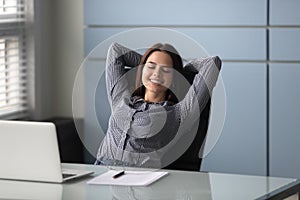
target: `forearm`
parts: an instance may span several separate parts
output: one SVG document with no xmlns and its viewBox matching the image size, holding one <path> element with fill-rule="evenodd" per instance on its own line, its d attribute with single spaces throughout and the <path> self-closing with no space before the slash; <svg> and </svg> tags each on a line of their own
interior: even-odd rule
<svg viewBox="0 0 300 200">
<path fill-rule="evenodd" d="M 210 57 L 202 59 L 193 59 L 190 63 L 196 68 L 198 72 L 195 76 L 193 84 L 195 87 L 200 86 L 197 88 L 203 88 L 202 84 L 205 84 L 208 90 L 210 95 L 211 95 L 212 91 L 216 84 L 219 74 L 221 67 L 221 61 L 219 57 L 217 56 L 212 56 L 214 57 Z M 196 94 L 201 96 L 201 91 L 197 91 Z"/>
<path fill-rule="evenodd" d="M 211 97 L 214 86 L 215 87 L 221 67 L 221 60 L 217 57 L 207 57 L 209 58 L 198 59 L 194 59 L 189 62 L 189 65 L 191 65 L 198 71 L 194 78 L 191 86 L 184 99 L 179 104 L 181 108 L 186 114 L 186 115 L 194 110 L 199 110 L 200 114 L 204 108 Z"/>
<path fill-rule="evenodd" d="M 119 80 L 126 72 L 125 66 L 131 67 L 135 67 L 139 64 L 141 57 L 141 55 L 136 52 L 129 49 L 117 43 L 113 43 L 110 47 L 108 51 L 107 59 L 106 64 L 106 76 L 107 90 L 109 95 L 111 95 L 113 89 L 116 84 Z"/>
</svg>

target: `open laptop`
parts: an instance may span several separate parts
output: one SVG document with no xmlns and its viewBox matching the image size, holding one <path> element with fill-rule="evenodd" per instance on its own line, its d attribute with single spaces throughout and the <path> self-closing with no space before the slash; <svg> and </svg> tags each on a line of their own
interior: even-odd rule
<svg viewBox="0 0 300 200">
<path fill-rule="evenodd" d="M 24 180 L 33 181 L 50 182 L 61 183 L 68 180 L 92 174 L 94 171 L 79 171 L 62 169 L 55 125 L 50 122 L 40 122 L 18 121 L 12 121 L 0 120 L 0 179 Z"/>
</svg>

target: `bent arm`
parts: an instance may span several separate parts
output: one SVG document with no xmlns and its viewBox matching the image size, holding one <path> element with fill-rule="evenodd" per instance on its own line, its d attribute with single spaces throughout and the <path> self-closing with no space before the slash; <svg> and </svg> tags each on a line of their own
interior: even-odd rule
<svg viewBox="0 0 300 200">
<path fill-rule="evenodd" d="M 207 103 L 211 97 L 214 86 L 215 87 L 221 67 L 221 59 L 217 56 L 213 57 L 209 57 L 201 59 L 194 59 L 190 61 L 187 65 L 191 65 L 199 72 L 195 76 L 192 84 L 183 100 L 178 104 L 182 113 L 181 115 L 184 120 L 189 114 L 193 114 L 201 113 L 205 107 Z"/>
<path fill-rule="evenodd" d="M 115 86 L 120 79 L 126 72 L 125 66 L 132 67 L 136 67 L 139 63 L 141 59 L 141 55 L 136 52 L 129 49 L 117 43 L 112 43 L 108 51 L 106 63 L 106 84 L 109 101 L 111 101 L 112 97 L 113 90 Z"/>
</svg>

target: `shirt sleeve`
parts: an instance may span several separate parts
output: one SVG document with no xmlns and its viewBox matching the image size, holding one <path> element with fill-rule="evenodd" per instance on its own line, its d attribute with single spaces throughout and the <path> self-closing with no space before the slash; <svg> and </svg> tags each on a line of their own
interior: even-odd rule
<svg viewBox="0 0 300 200">
<path fill-rule="evenodd" d="M 106 83 L 108 98 L 110 103 L 111 103 L 113 91 L 115 86 L 123 75 L 127 72 L 126 71 L 125 67 L 131 67 L 131 68 L 135 67 L 139 64 L 141 59 L 141 55 L 138 53 L 117 43 L 112 43 L 108 51 L 106 63 Z"/>
<path fill-rule="evenodd" d="M 192 65 L 198 72 L 195 76 L 191 86 L 183 100 L 178 103 L 179 108 L 180 107 L 182 119 L 186 119 L 187 115 L 195 114 L 195 116 L 199 116 L 199 115 L 203 110 L 211 97 L 214 86 L 215 87 L 221 67 L 221 61 L 218 56 L 209 57 L 198 59 L 194 59 L 189 61 L 188 65 Z"/>
</svg>

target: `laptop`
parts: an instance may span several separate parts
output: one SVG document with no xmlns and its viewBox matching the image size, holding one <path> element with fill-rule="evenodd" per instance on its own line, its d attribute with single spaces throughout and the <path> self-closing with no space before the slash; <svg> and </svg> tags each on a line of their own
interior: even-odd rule
<svg viewBox="0 0 300 200">
<path fill-rule="evenodd" d="M 50 122 L 40 122 L 18 121 L 12 121 L 0 120 L 0 179 L 21 180 L 31 181 L 48 182 L 60 183 L 77 178 L 89 175 L 93 173 L 93 171 L 83 171 L 62 169 L 55 125 Z"/>
</svg>

